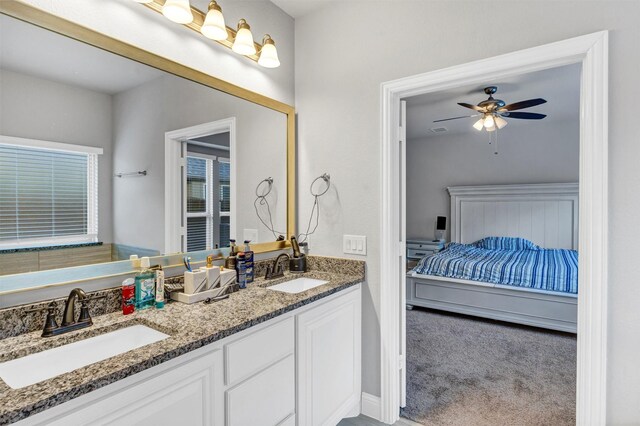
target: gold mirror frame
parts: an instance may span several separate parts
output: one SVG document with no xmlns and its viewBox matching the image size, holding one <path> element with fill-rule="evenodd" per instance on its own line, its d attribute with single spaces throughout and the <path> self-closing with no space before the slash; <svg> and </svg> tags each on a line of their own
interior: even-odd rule
<svg viewBox="0 0 640 426">
<path fill-rule="evenodd" d="M 69 21 L 17 0 L 1 0 L 0 5 L 0 13 L 4 14 L 104 50 L 186 79 L 287 115 L 287 201 L 286 206 L 287 222 L 287 240 L 253 244 L 252 248 L 255 253 L 261 253 L 279 250 L 290 247 L 290 238 L 295 232 L 295 208 L 296 204 L 295 177 L 295 111 L 294 107 L 196 70 L 169 59 L 152 53 L 135 46 L 100 33 L 76 23 Z"/>
</svg>

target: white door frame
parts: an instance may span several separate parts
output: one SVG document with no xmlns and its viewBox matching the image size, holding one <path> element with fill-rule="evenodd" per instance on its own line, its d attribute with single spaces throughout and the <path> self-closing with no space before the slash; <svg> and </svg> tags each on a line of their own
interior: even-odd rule
<svg viewBox="0 0 640 426">
<path fill-rule="evenodd" d="M 231 117 L 224 119 L 176 130 L 165 133 L 165 254 L 182 252 L 182 237 L 185 233 L 186 227 L 186 219 L 183 215 L 184 198 L 182 169 L 187 166 L 183 160 L 186 156 L 182 149 L 184 140 L 222 133 L 229 132 L 230 138 L 230 160 L 231 164 L 230 181 L 230 194 L 231 198 L 230 209 L 230 235 L 235 235 L 236 220 L 234 220 L 236 209 L 236 185 L 236 117 Z"/>
<path fill-rule="evenodd" d="M 399 237 L 400 209 L 398 192 L 400 175 L 398 140 L 400 103 L 401 99 L 465 85 L 486 83 L 488 75 L 492 80 L 577 63 L 582 63 L 582 74 L 580 103 L 579 274 L 577 366 L 577 424 L 606 424 L 606 410 L 608 223 L 608 32 L 602 31 L 587 35 L 384 83 L 381 86 L 381 197 L 380 296 L 381 421 L 391 424 L 398 420 L 400 404 L 400 362 L 401 292 L 399 288 L 401 270 L 398 260 L 403 250 Z"/>
</svg>

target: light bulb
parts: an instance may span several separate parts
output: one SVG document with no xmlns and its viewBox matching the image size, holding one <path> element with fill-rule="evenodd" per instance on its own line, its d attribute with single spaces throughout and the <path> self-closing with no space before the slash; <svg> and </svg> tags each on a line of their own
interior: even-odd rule
<svg viewBox="0 0 640 426">
<path fill-rule="evenodd" d="M 487 130 L 490 128 L 494 127 L 495 123 L 494 119 L 492 115 L 486 115 L 484 119 L 484 126 Z"/>
<path fill-rule="evenodd" d="M 478 120 L 473 126 L 476 130 L 481 131 L 483 127 L 484 121 L 484 119 L 482 118 Z"/>
<path fill-rule="evenodd" d="M 258 64 L 264 67 L 271 68 L 276 68 L 280 66 L 280 62 L 278 56 L 276 47 L 274 42 L 270 35 L 266 34 L 263 39 L 263 46 L 260 52 L 260 56 L 258 62 Z"/>
<path fill-rule="evenodd" d="M 223 14 L 221 8 L 216 1 L 211 1 L 208 7 L 208 11 L 201 29 L 201 33 L 207 38 L 215 40 L 226 40 L 228 36 Z"/>
<path fill-rule="evenodd" d="M 244 19 L 240 19 L 238 23 L 236 36 L 234 42 L 232 46 L 232 50 L 237 53 L 243 55 L 254 55 L 256 51 L 254 44 L 252 35 L 250 29 L 250 27 Z"/>
<path fill-rule="evenodd" d="M 508 122 L 498 115 L 494 117 L 495 122 L 495 126 L 496 125 L 498 129 L 502 129 L 504 127 L 508 124 Z"/>
<path fill-rule="evenodd" d="M 190 7 L 189 0 L 166 0 L 162 10 L 163 15 L 172 21 L 181 24 L 187 24 L 193 22 L 193 15 Z"/>
</svg>

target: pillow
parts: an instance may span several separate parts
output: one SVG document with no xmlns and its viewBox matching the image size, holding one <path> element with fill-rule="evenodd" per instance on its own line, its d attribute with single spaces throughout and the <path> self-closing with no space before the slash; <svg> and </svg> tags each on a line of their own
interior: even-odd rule
<svg viewBox="0 0 640 426">
<path fill-rule="evenodd" d="M 495 250 L 540 250 L 541 248 L 530 241 L 526 239 L 517 237 L 486 237 L 474 243 L 473 245 L 480 248 Z"/>
</svg>

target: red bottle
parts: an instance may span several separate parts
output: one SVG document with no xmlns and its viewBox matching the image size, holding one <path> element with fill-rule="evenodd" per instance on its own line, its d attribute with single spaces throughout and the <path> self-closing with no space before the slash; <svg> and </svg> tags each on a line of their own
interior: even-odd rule
<svg viewBox="0 0 640 426">
<path fill-rule="evenodd" d="M 135 282 L 133 278 L 129 278 L 124 280 L 122 284 L 122 311 L 124 315 L 132 314 L 135 310 Z"/>
</svg>

